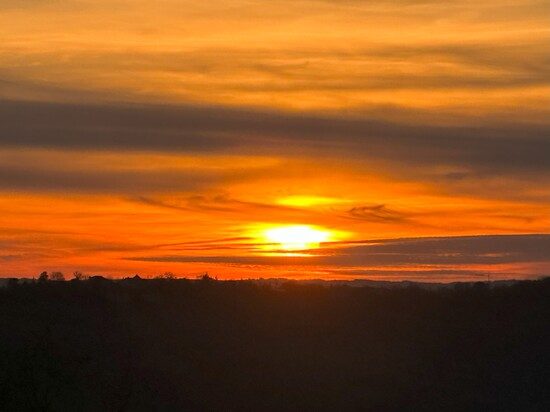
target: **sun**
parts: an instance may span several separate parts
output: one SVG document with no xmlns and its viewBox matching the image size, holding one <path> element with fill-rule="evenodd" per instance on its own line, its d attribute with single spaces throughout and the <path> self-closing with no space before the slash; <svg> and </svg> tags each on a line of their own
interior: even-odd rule
<svg viewBox="0 0 550 412">
<path fill-rule="evenodd" d="M 268 242 L 278 244 L 281 249 L 289 251 L 296 250 L 302 250 L 318 248 L 320 243 L 330 241 L 331 235 L 329 231 L 323 230 L 307 225 L 294 225 L 292 226 L 286 226 L 270 228 L 264 231 L 264 236 Z"/>
</svg>

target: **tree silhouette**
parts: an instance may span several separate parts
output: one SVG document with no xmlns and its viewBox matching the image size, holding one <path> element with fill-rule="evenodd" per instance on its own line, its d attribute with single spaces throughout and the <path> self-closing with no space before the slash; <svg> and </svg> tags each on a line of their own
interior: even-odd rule
<svg viewBox="0 0 550 412">
<path fill-rule="evenodd" d="M 164 272 L 164 273 L 159 275 L 154 278 L 157 279 L 163 279 L 172 280 L 176 279 L 175 275 L 171 272 Z"/>
<path fill-rule="evenodd" d="M 206 273 L 203 275 L 196 276 L 198 277 L 196 278 L 205 283 L 209 283 L 218 280 L 212 277 L 207 273 Z"/>
<path fill-rule="evenodd" d="M 329 411 L 338 410 L 393 411 L 492 410 L 550 411 L 547 387 L 550 379 L 548 320 L 550 316 L 550 280 L 512 282 L 488 287 L 478 284 L 426 286 L 358 287 L 270 281 L 216 281 L 208 276 L 196 279 L 154 280 L 108 280 L 100 276 L 77 282 L 45 282 L 49 275 L 45 271 L 38 282 L 23 282 L 17 287 L 0 287 L 0 411 L 188 410 Z"/>
<path fill-rule="evenodd" d="M 65 279 L 64 274 L 61 272 L 51 272 L 50 275 L 50 280 L 55 281 L 64 281 Z"/>
<path fill-rule="evenodd" d="M 85 275 L 81 272 L 80 271 L 76 271 L 74 272 L 73 273 L 73 279 L 77 281 L 83 280 L 85 279 Z"/>
</svg>

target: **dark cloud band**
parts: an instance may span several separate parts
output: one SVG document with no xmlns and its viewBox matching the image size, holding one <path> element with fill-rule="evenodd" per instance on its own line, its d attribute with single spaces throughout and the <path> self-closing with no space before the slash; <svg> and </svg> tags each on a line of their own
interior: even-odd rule
<svg viewBox="0 0 550 412">
<path fill-rule="evenodd" d="M 31 147 L 77 149 L 170 151 L 212 153 L 276 153 L 292 155 L 309 154 L 334 158 L 343 157 L 356 160 L 405 162 L 411 166 L 444 166 L 464 168 L 476 173 L 508 173 L 549 174 L 550 167 L 550 125 L 515 125 L 457 126 L 411 125 L 363 119 L 236 110 L 216 107 L 120 105 L 100 106 L 2 101 L 0 105 L 0 145 L 6 147 Z"/>
<path fill-rule="evenodd" d="M 129 258 L 131 260 L 157 262 L 182 262 L 281 266 L 365 267 L 382 266 L 448 265 L 460 266 L 465 265 L 495 265 L 542 262 L 550 262 L 550 235 L 545 234 L 537 235 L 498 235 L 401 239 L 371 241 L 367 244 L 345 246 L 336 248 L 326 247 L 311 251 L 304 251 L 311 256 L 192 256 L 181 255 L 140 257 Z"/>
</svg>

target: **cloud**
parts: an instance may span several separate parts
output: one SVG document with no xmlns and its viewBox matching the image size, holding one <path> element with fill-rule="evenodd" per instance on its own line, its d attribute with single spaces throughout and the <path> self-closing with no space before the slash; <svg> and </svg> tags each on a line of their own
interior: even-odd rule
<svg viewBox="0 0 550 412">
<path fill-rule="evenodd" d="M 460 265 L 483 264 L 494 265 L 508 263 L 537 262 L 545 262 L 550 261 L 550 257 L 547 252 L 550 247 L 550 235 L 543 234 L 539 235 L 498 235 L 401 239 L 384 240 L 379 243 L 346 247 L 342 249 L 323 249 L 322 253 L 330 260 L 349 265 L 394 265 L 413 264 Z"/>
<path fill-rule="evenodd" d="M 196 256 L 182 255 L 139 257 L 128 258 L 132 260 L 155 262 L 186 262 L 278 266 L 302 266 L 349 267 L 396 266 L 405 265 L 409 267 L 431 265 L 484 265 L 491 266 L 507 264 L 550 262 L 550 235 L 545 234 L 537 235 L 499 235 L 423 238 L 399 239 L 372 241 L 360 245 L 352 244 L 342 247 L 330 247 L 330 243 L 319 249 L 304 251 L 309 256 Z"/>
<path fill-rule="evenodd" d="M 408 278 L 413 277 L 430 279 L 428 278 L 450 277 L 454 278 L 459 277 L 486 277 L 487 273 L 482 270 L 441 269 L 432 269 L 426 268 L 421 270 L 385 269 L 346 269 L 340 270 L 336 269 L 327 271 L 329 273 L 336 275 L 342 275 L 352 277 L 364 277 L 366 276 L 402 278 Z"/>
<path fill-rule="evenodd" d="M 205 190 L 218 186 L 223 187 L 274 173 L 279 163 L 275 160 L 245 159 L 241 157 L 209 156 L 183 156 L 166 153 L 162 154 L 143 152 L 91 150 L 55 150 L 24 148 L 4 148 L 0 147 L 0 191 L 42 192 L 95 193 L 118 193 L 131 196 L 135 200 L 151 205 L 169 207 L 175 209 L 180 206 L 158 201 L 145 195 L 159 194 L 157 192 L 180 194 Z"/>
<path fill-rule="evenodd" d="M 347 211 L 348 217 L 353 219 L 374 222 L 388 222 L 392 223 L 399 222 L 403 222 L 409 219 L 405 214 L 396 211 L 389 208 L 383 204 L 378 205 L 354 207 Z"/>
<path fill-rule="evenodd" d="M 96 192 L 100 193 L 117 192 L 143 192 L 175 190 L 181 192 L 195 190 L 206 185 L 221 181 L 225 176 L 221 173 L 212 173 L 189 170 L 156 170 L 152 171 L 140 170 L 121 171 L 117 170 L 76 170 L 57 168 L 42 168 L 31 165 L 23 165 L 19 167 L 7 166 L 0 166 L 0 190 L 23 191 Z"/>
<path fill-rule="evenodd" d="M 92 69 L 115 78 L 130 70 L 141 81 L 159 82 L 158 73 L 164 73 L 164 80 L 171 80 L 181 90 L 198 93 L 205 84 L 205 77 L 197 77 L 197 72 L 206 75 L 211 87 L 219 92 L 261 93 L 296 92 L 364 91 L 431 90 L 468 89 L 475 91 L 529 87 L 546 87 L 550 55 L 544 47 L 549 39 L 541 38 L 529 42 L 496 44 L 483 42 L 468 44 L 452 41 L 443 44 L 381 45 L 358 46 L 351 49 L 336 47 L 320 49 L 308 44 L 274 50 L 268 48 L 228 49 L 211 47 L 188 50 L 160 51 L 152 49 L 129 52 L 114 50 L 67 50 L 59 60 L 59 50 L 20 51 L 5 57 L 6 61 L 0 72 L 5 87 L 28 89 L 34 87 L 37 93 L 46 93 L 48 83 L 53 96 L 60 96 L 61 90 L 54 88 L 54 84 L 66 84 L 55 80 L 55 76 L 65 72 L 81 76 L 93 74 Z M 38 81 L 40 71 L 47 72 L 49 81 Z M 130 79 L 119 79 L 125 85 Z M 25 64 L 33 60 L 34 65 Z M 221 59 L 222 54 L 230 57 Z M 404 64 L 409 70 L 403 71 Z M 166 83 L 156 83 L 162 87 Z M 212 90 L 202 90 L 208 94 Z"/>
<path fill-rule="evenodd" d="M 550 173 L 550 125 L 538 124 L 523 125 L 443 126 L 403 124 L 365 119 L 355 119 L 316 115 L 300 115 L 230 109 L 221 107 L 187 106 L 54 104 L 30 102 L 0 101 L 0 145 L 6 147 L 34 147 L 63 149 L 128 150 L 192 153 L 313 155 L 318 157 L 343 158 L 352 161 L 375 161 L 394 162 L 396 167 L 405 163 L 409 167 L 453 167 L 471 170 L 477 173 L 513 175 L 524 173 L 533 175 Z"/>
</svg>

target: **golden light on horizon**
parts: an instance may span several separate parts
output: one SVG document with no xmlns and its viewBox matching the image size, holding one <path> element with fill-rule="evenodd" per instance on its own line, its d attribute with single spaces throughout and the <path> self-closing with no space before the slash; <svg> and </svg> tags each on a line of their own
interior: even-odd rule
<svg viewBox="0 0 550 412">
<path fill-rule="evenodd" d="M 302 250 L 318 248 L 320 243 L 328 241 L 332 238 L 331 233 L 328 231 L 317 228 L 307 225 L 294 225 L 292 226 L 287 226 L 277 227 L 265 230 L 264 235 L 268 242 L 280 245 L 281 249 L 289 251 L 296 250 Z"/>
</svg>

